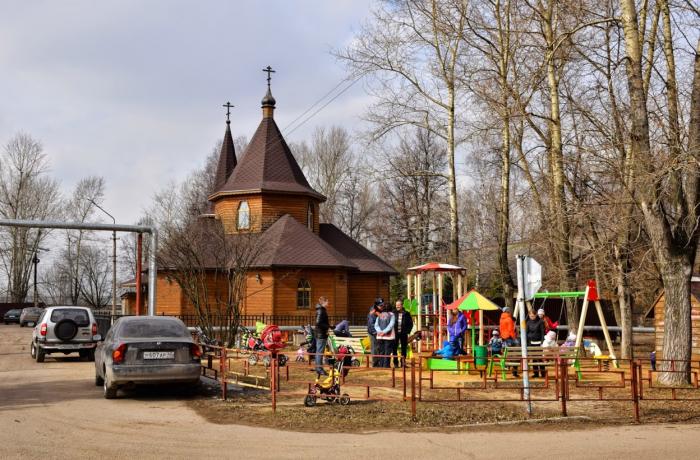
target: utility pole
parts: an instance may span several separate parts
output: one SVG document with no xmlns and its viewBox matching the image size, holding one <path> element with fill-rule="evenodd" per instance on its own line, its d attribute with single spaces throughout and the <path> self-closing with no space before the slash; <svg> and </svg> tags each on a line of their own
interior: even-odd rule
<svg viewBox="0 0 700 460">
<path fill-rule="evenodd" d="M 33 269 L 34 284 L 33 289 L 33 301 L 34 307 L 38 307 L 38 302 L 37 279 L 37 266 L 40 261 L 40 260 L 37 255 L 37 249 L 36 251 L 35 249 L 34 254 L 32 261 L 34 266 Z"/>
<path fill-rule="evenodd" d="M 112 288 L 112 306 L 111 313 L 112 321 L 114 321 L 114 317 L 116 314 L 116 280 L 117 266 L 116 243 L 117 240 L 116 235 L 116 229 L 112 233 L 112 263 L 113 267 Z M 89 201 L 113 220 L 113 222 L 116 226 L 116 221 L 114 217 L 94 201 L 91 198 Z"/>
</svg>

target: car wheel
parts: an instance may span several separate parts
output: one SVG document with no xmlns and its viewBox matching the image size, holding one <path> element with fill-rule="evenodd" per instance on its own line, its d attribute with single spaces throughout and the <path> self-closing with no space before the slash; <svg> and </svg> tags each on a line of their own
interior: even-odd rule
<svg viewBox="0 0 700 460">
<path fill-rule="evenodd" d="M 339 399 L 339 403 L 344 406 L 345 406 L 349 405 L 350 401 L 350 396 L 347 394 L 343 394 Z"/>
<path fill-rule="evenodd" d="M 21 322 L 20 323 L 20 327 L 25 327 L 25 323 Z"/>
<path fill-rule="evenodd" d="M 41 363 L 45 362 L 45 353 L 43 349 L 40 348 L 42 347 L 35 346 L 35 356 L 36 362 Z"/>
<path fill-rule="evenodd" d="M 95 370 L 95 386 L 99 386 L 97 387 L 104 385 L 104 380 L 99 374 L 97 370 Z"/>
<path fill-rule="evenodd" d="M 93 349 L 91 349 L 86 352 L 86 354 L 87 360 L 90 362 L 94 362 L 95 358 L 95 350 Z"/>
<path fill-rule="evenodd" d="M 34 343 L 32 342 L 30 346 L 30 354 L 32 358 L 32 359 L 36 359 L 36 348 Z"/>
<path fill-rule="evenodd" d="M 311 395 L 307 395 L 304 400 L 304 405 L 307 407 L 312 407 L 316 405 L 316 397 Z"/>
<path fill-rule="evenodd" d="M 271 366 L 271 357 L 268 355 L 267 355 L 263 357 L 263 363 L 266 368 Z"/>
<path fill-rule="evenodd" d="M 248 363 L 251 365 L 256 365 L 258 361 L 258 357 L 257 354 L 253 353 L 251 353 L 248 357 Z"/>
<path fill-rule="evenodd" d="M 104 379 L 103 380 L 103 394 L 105 399 L 113 399 L 117 397 L 117 388 L 112 386 L 111 382 L 106 378 Z"/>
</svg>

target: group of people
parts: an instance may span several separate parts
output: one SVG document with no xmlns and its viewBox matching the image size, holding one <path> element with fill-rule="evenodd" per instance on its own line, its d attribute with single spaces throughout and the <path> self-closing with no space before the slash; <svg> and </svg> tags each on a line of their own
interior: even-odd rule
<svg viewBox="0 0 700 460">
<path fill-rule="evenodd" d="M 393 356 L 394 366 L 405 365 L 408 349 L 408 340 L 413 328 L 413 320 L 410 312 L 404 309 L 402 300 L 396 300 L 394 309 L 381 298 L 377 298 L 370 308 L 367 318 L 367 330 L 371 343 L 371 352 L 373 356 L 373 366 L 389 368 L 391 364 L 391 357 Z M 328 375 L 323 368 L 323 352 L 326 347 L 330 325 L 327 311 L 328 298 L 321 296 L 315 308 L 316 314 L 314 331 L 316 372 L 320 375 Z M 338 323 L 334 329 L 334 334 L 339 337 L 350 337 L 349 322 L 345 320 Z"/>
<path fill-rule="evenodd" d="M 404 309 L 403 301 L 397 299 L 393 308 L 390 303 L 385 302 L 382 298 L 377 298 L 370 308 L 367 318 L 367 330 L 371 343 L 371 352 L 373 356 L 373 367 L 390 368 L 392 356 L 394 367 L 405 364 L 408 351 L 408 340 L 413 328 L 413 319 L 410 313 Z"/>
<path fill-rule="evenodd" d="M 545 313 L 544 309 L 540 308 L 537 312 L 530 310 L 526 322 L 525 334 L 526 344 L 529 347 L 540 346 L 544 348 L 554 348 L 558 347 L 556 330 L 558 323 L 551 320 Z M 488 345 L 492 355 L 498 355 L 502 353 L 503 347 L 516 346 L 520 344 L 516 331 L 515 324 L 510 308 L 505 307 L 502 312 L 499 323 L 499 329 L 493 331 L 491 340 Z M 563 347 L 572 347 L 575 345 L 576 335 L 571 332 L 562 346 Z M 545 370 L 543 366 L 534 366 L 534 377 L 544 377 Z M 514 376 L 517 376 L 517 367 L 513 371 Z"/>
</svg>

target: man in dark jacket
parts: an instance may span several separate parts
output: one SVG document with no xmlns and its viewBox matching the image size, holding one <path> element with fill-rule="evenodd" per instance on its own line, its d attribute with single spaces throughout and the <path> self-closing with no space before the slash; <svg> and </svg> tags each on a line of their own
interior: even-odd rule
<svg viewBox="0 0 700 460">
<path fill-rule="evenodd" d="M 370 308 L 367 318 L 367 330 L 371 345 L 371 354 L 373 355 L 372 362 L 374 367 L 378 367 L 379 363 L 379 358 L 373 356 L 378 354 L 376 338 L 375 322 L 378 315 L 378 310 L 383 303 L 383 298 L 376 298 L 374 304 Z"/>
<path fill-rule="evenodd" d="M 326 371 L 323 368 L 323 357 L 328 337 L 328 331 L 330 327 L 327 311 L 328 301 L 327 297 L 321 296 L 316 307 L 315 335 L 316 339 L 316 372 L 320 375 L 327 375 Z"/>
<path fill-rule="evenodd" d="M 545 329 L 544 321 L 536 315 L 535 311 L 529 310 L 529 316 L 526 323 L 526 330 L 527 346 L 530 347 L 541 346 L 544 339 Z M 544 378 L 545 371 L 544 366 L 534 365 L 534 377 L 539 378 L 541 373 Z"/>
<path fill-rule="evenodd" d="M 393 346 L 394 363 L 394 367 L 399 367 L 398 352 L 400 347 L 401 359 L 401 365 L 405 367 L 405 361 L 407 356 L 408 342 L 408 338 L 413 328 L 413 321 L 410 313 L 403 308 L 403 303 L 401 300 L 397 300 L 395 304 L 396 310 L 395 314 L 396 318 L 394 325 L 396 336 Z"/>
</svg>

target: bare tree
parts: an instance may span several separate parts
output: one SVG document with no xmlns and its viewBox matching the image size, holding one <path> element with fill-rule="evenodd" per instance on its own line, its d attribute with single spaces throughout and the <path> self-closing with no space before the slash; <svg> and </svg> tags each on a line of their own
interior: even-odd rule
<svg viewBox="0 0 700 460">
<path fill-rule="evenodd" d="M 168 277 L 178 283 L 186 297 L 193 306 L 200 326 L 209 337 L 214 337 L 227 346 L 232 346 L 240 324 L 240 317 L 246 293 L 246 283 L 248 270 L 255 261 L 263 246 L 259 234 L 247 233 L 232 235 L 227 234 L 220 220 L 200 218 L 187 221 L 182 226 L 168 228 L 158 258 L 159 265 L 165 269 Z"/>
<path fill-rule="evenodd" d="M 19 133 L 9 140 L 5 147 L 0 163 L 0 217 L 11 219 L 25 219 L 29 220 L 46 219 L 57 214 L 57 207 L 60 202 L 60 195 L 57 183 L 47 175 L 49 166 L 47 158 L 40 143 L 27 134 Z M 32 265 L 32 258 L 40 243 L 49 233 L 33 229 L 3 227 L 0 231 L 2 246 L 0 254 L 3 269 L 7 277 L 7 296 L 11 302 L 24 302 L 28 291 Z"/>
<path fill-rule="evenodd" d="M 445 146 L 441 139 L 428 130 L 414 129 L 405 131 L 396 150 L 384 149 L 383 167 L 379 172 L 379 200 L 378 209 L 384 210 L 375 225 L 375 238 L 379 239 L 393 261 L 403 257 L 405 264 L 413 264 L 437 257 L 445 256 L 449 250 L 442 244 L 448 236 L 449 221 L 447 219 L 448 198 L 445 192 L 447 181 L 444 172 L 446 164 Z"/>
<path fill-rule="evenodd" d="M 66 203 L 65 215 L 68 220 L 74 222 L 85 223 L 91 219 L 96 209 L 95 203 L 99 204 L 104 198 L 104 178 L 97 176 L 90 176 L 79 181 L 76 185 L 70 198 Z M 82 272 L 82 252 L 84 240 L 92 233 L 84 230 L 67 230 L 65 234 L 66 262 L 71 281 L 71 305 L 77 305 L 80 298 L 83 285 Z"/>
<path fill-rule="evenodd" d="M 463 139 L 458 130 L 463 118 L 457 110 L 458 105 L 464 102 L 465 95 L 459 78 L 466 58 L 462 37 L 468 15 L 468 2 L 464 0 L 452 0 L 446 1 L 402 0 L 398 1 L 385 1 L 374 11 L 372 20 L 357 35 L 350 47 L 335 54 L 350 67 L 354 77 L 371 76 L 370 88 L 377 101 L 368 112 L 367 118 L 374 126 L 371 138 L 378 139 L 397 128 L 409 125 L 430 131 L 445 141 L 446 149 L 450 225 L 449 244 L 449 256 L 453 263 L 459 263 L 459 226 L 455 164 L 455 152 Z"/>
<path fill-rule="evenodd" d="M 82 282 L 80 286 L 80 292 L 81 298 L 86 304 L 95 308 L 101 308 L 110 304 L 111 300 L 111 268 L 109 262 L 110 256 L 105 250 L 92 246 L 85 246 L 82 251 L 80 261 L 82 276 Z"/>
<path fill-rule="evenodd" d="M 686 144 L 681 144 L 679 136 L 679 123 L 677 81 L 675 62 L 675 47 L 670 26 L 668 2 L 659 2 L 663 19 L 663 39 L 666 73 L 668 132 L 666 149 L 652 148 L 650 120 L 643 68 L 642 45 L 644 37 L 636 3 L 632 0 L 621 0 L 622 22 L 626 55 L 626 72 L 630 104 L 631 133 L 630 138 L 630 154 L 633 158 L 636 194 L 631 195 L 641 210 L 661 274 L 665 291 L 665 323 L 663 343 L 663 360 L 676 359 L 678 372 L 663 372 L 658 380 L 670 384 L 688 382 L 692 343 L 690 284 L 700 233 L 698 210 L 700 209 L 700 173 L 698 166 L 700 159 L 700 39 L 696 42 L 690 100 Z M 670 363 L 664 360 L 660 366 L 662 370 L 670 370 Z"/>
</svg>

